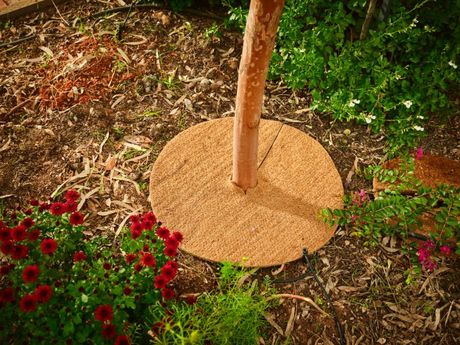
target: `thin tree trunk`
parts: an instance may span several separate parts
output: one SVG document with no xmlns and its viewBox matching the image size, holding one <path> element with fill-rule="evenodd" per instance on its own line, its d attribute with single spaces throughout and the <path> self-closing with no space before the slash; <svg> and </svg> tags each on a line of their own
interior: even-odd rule
<svg viewBox="0 0 460 345">
<path fill-rule="evenodd" d="M 368 9 L 365 20 L 362 27 L 360 35 L 360 40 L 365 40 L 367 36 L 369 28 L 369 26 L 375 11 L 377 0 L 370 0 Z"/>
<path fill-rule="evenodd" d="M 245 191 L 256 186 L 257 182 L 257 167 L 258 133 L 260 118 L 263 102 L 264 88 L 270 60 L 274 46 L 276 34 L 285 0 L 252 0 L 246 25 L 242 55 L 240 63 L 233 136 L 233 161 L 232 182 Z"/>
</svg>

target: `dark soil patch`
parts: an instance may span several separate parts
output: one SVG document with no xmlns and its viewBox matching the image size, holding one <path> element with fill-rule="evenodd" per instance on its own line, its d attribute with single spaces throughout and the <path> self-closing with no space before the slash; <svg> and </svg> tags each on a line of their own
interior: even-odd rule
<svg viewBox="0 0 460 345">
<path fill-rule="evenodd" d="M 203 17 L 173 14 L 167 11 L 135 11 L 129 19 L 121 43 L 114 39 L 117 25 L 124 20 L 124 15 L 116 14 L 100 20 L 89 19 L 80 24 L 75 18 L 84 18 L 103 9 L 99 1 L 59 5 L 61 13 L 74 27 L 67 27 L 53 9 L 12 22 L 10 28 L 0 30 L 0 39 L 4 41 L 35 33 L 37 38 L 12 47 L 3 48 L 0 57 L 0 197 L 6 206 L 24 205 L 32 198 L 46 199 L 52 194 L 74 186 L 86 197 L 85 210 L 90 214 L 89 229 L 93 232 L 115 232 L 128 213 L 148 210 L 148 180 L 151 166 L 164 145 L 179 132 L 202 121 L 233 115 L 238 63 L 243 39 L 239 33 L 224 30 L 220 38 L 205 34 L 215 19 Z M 457 344 L 460 338 L 460 274 L 458 262 L 446 261 L 443 269 L 417 277 L 410 285 L 405 282 L 410 263 L 393 239 L 384 239 L 381 246 L 369 247 L 347 229 L 339 229 L 331 242 L 313 256 L 315 268 L 331 295 L 345 329 L 348 344 Z M 363 178 L 363 168 L 385 159 L 383 134 L 372 134 L 364 126 L 334 122 L 329 116 L 309 110 L 310 96 L 304 92 L 291 92 L 282 83 L 269 82 L 262 117 L 283 121 L 307 133 L 322 143 L 335 162 L 347 191 L 372 188 L 371 183 Z M 338 344 L 333 318 L 322 314 L 311 304 L 286 297 L 271 313 L 281 332 L 273 328 L 263 339 L 264 344 L 286 344 L 285 332 L 290 316 L 294 313 L 290 344 Z M 102 85 L 97 83 L 78 84 L 66 89 L 57 75 L 72 67 L 71 82 L 83 70 L 91 78 L 87 68 L 98 51 L 73 50 L 70 54 L 63 49 L 88 41 L 110 44 L 112 57 L 104 71 L 104 94 L 88 88 Z M 215 287 L 217 265 L 204 262 L 182 252 L 180 274 L 175 282 L 179 294 L 202 293 Z M 458 160 L 460 149 L 459 139 L 460 119 L 454 116 L 445 123 L 434 117 L 426 130 L 428 134 L 422 145 L 426 151 Z M 308 297 L 321 309 L 329 313 L 325 299 L 311 276 L 296 283 L 276 285 L 278 292 Z M 277 268 L 259 270 L 252 279 L 294 277 L 307 271 L 306 266 L 300 261 Z M 42 100 L 40 91 L 45 85 L 59 87 L 66 98 L 61 107 Z M 114 211 L 102 217 L 96 213 Z"/>
</svg>

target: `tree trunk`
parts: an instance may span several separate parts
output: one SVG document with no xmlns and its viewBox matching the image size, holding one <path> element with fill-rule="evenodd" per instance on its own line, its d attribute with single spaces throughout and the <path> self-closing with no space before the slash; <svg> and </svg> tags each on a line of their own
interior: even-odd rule
<svg viewBox="0 0 460 345">
<path fill-rule="evenodd" d="M 264 89 L 269 63 L 274 46 L 276 34 L 285 0 L 251 0 L 250 8 L 247 20 L 244 38 L 243 50 L 239 68 L 239 74 L 233 134 L 233 161 L 232 182 L 245 191 L 249 188 L 255 187 L 257 183 L 257 169 L 258 135 L 260 118 L 263 102 Z"/>
</svg>

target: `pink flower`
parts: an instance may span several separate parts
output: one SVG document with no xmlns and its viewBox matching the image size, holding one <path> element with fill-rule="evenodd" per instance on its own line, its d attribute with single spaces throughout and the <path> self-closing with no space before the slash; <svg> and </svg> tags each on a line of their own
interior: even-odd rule
<svg viewBox="0 0 460 345">
<path fill-rule="evenodd" d="M 437 263 L 431 259 L 430 260 L 429 258 L 422 262 L 423 267 L 427 270 L 427 271 L 432 272 L 437 268 Z"/>
<path fill-rule="evenodd" d="M 452 248 L 450 246 L 444 245 L 440 247 L 440 252 L 441 254 L 446 256 L 446 257 L 451 255 L 452 253 Z"/>
<path fill-rule="evenodd" d="M 416 160 L 420 160 L 423 156 L 424 152 L 423 153 L 423 149 L 424 148 L 420 147 L 416 150 L 415 157 Z"/>
</svg>

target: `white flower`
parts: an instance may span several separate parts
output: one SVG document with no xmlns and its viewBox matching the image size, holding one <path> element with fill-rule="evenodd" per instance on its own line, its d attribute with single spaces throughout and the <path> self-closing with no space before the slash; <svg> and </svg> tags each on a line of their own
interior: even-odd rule
<svg viewBox="0 0 460 345">
<path fill-rule="evenodd" d="M 410 27 L 415 27 L 418 22 L 417 18 L 414 18 L 411 24 L 410 23 Z"/>
<path fill-rule="evenodd" d="M 457 69 L 458 66 L 452 61 L 449 61 L 448 64 L 455 69 Z"/>
<path fill-rule="evenodd" d="M 360 104 L 360 100 L 356 99 L 352 99 L 349 103 L 348 105 L 349 107 L 353 107 L 357 104 Z"/>
<path fill-rule="evenodd" d="M 413 128 L 418 131 L 424 131 L 424 128 L 420 126 L 416 125 L 413 127 Z"/>
<path fill-rule="evenodd" d="M 413 104 L 412 101 L 408 100 L 406 101 L 403 102 L 403 103 L 406 107 L 408 110 L 412 105 Z"/>
<path fill-rule="evenodd" d="M 419 115 L 417 117 L 418 119 L 422 119 L 423 121 L 424 117 Z"/>
<path fill-rule="evenodd" d="M 372 115 L 368 115 L 365 119 L 365 121 L 368 125 L 369 124 L 373 121 L 372 120 L 376 119 L 376 116 Z"/>
</svg>

